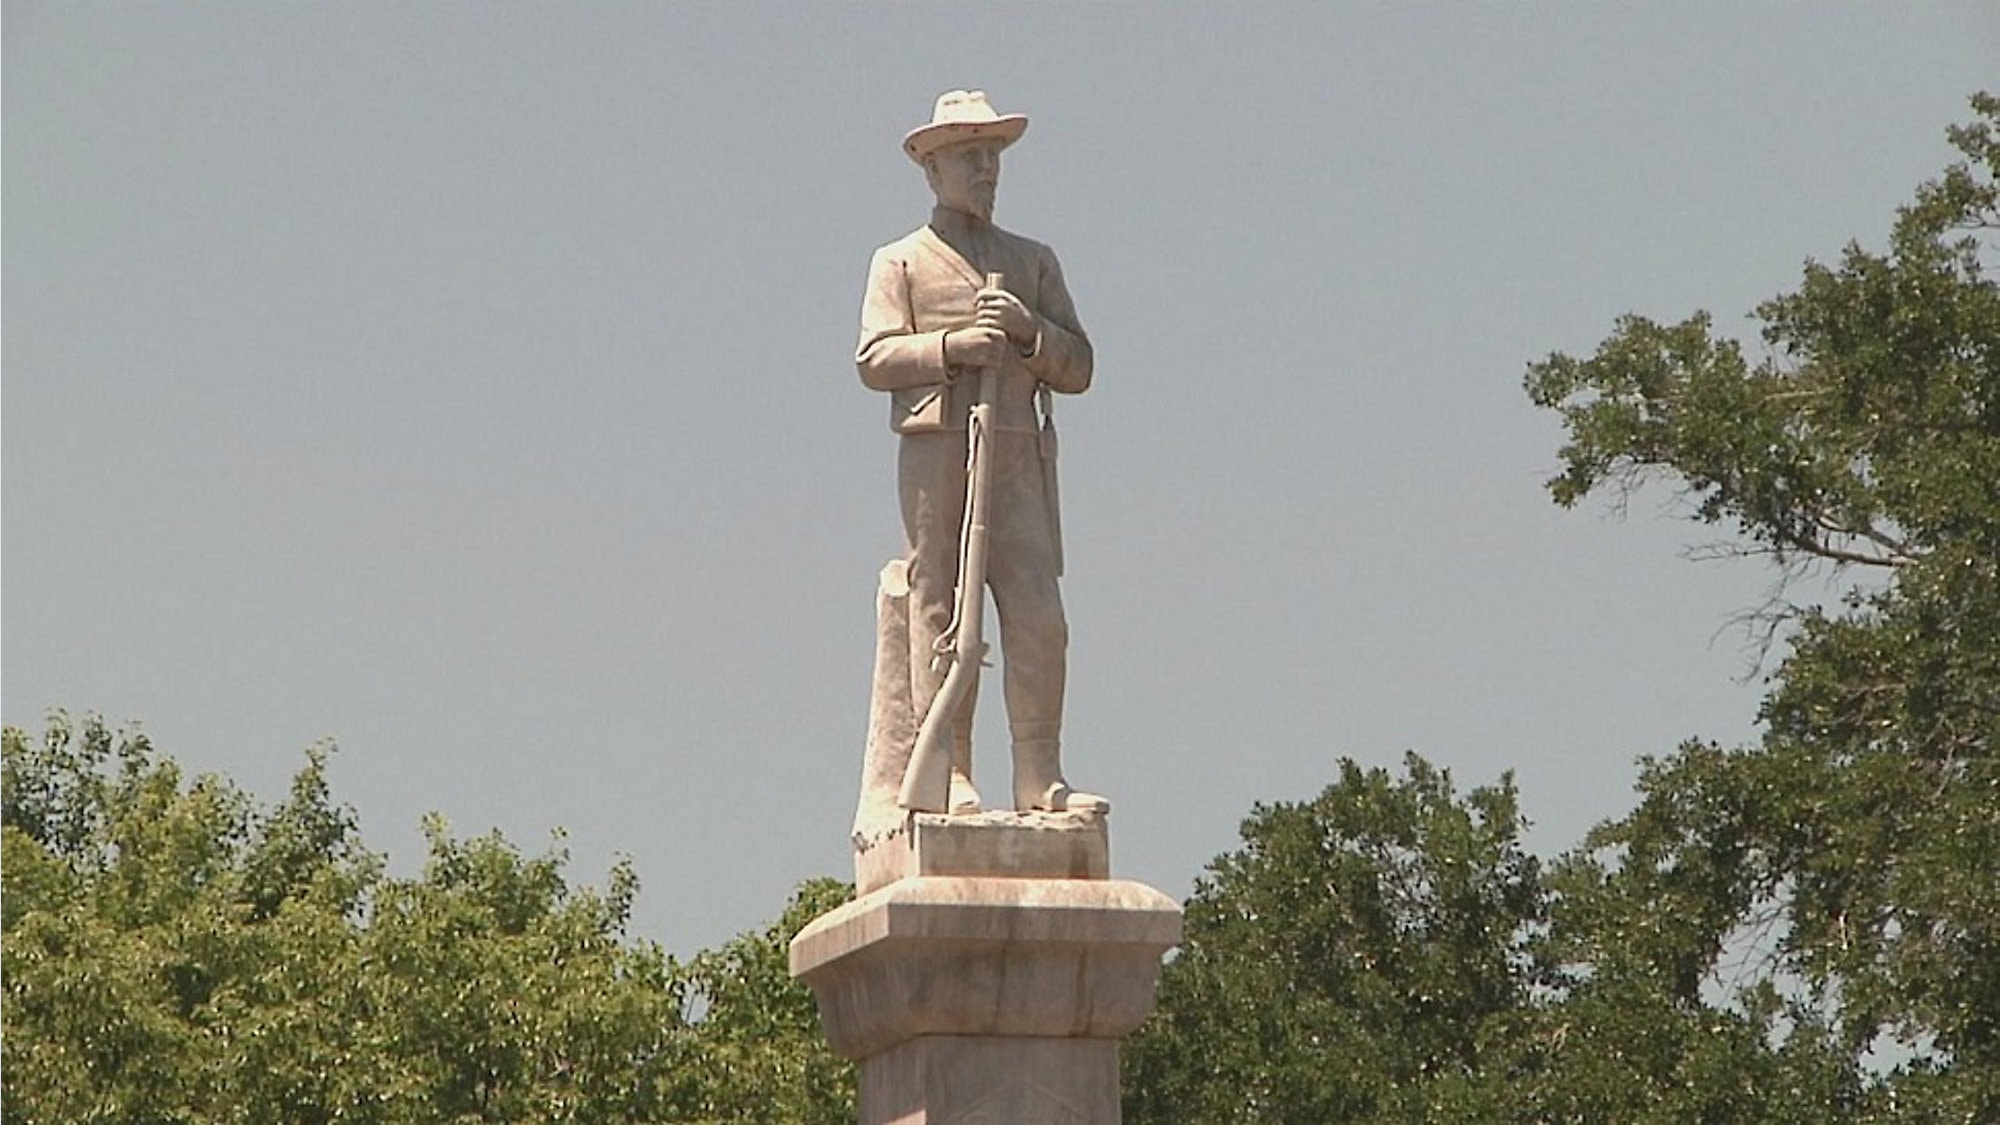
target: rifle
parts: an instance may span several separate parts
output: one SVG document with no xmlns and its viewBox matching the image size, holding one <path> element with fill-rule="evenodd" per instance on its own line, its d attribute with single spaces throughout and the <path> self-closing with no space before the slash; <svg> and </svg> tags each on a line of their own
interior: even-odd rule
<svg viewBox="0 0 2000 1125">
<path fill-rule="evenodd" d="M 995 367 L 979 368 L 976 397 L 968 413 L 966 494 L 952 622 L 935 642 L 932 668 L 945 676 L 920 726 L 905 772 L 898 805 L 913 812 L 948 812 L 953 727 L 989 651 L 983 637 L 989 499 L 991 488 L 988 442 L 999 375 Z M 998 273 L 986 274 L 986 288 L 1004 288 L 1004 277 Z"/>
</svg>

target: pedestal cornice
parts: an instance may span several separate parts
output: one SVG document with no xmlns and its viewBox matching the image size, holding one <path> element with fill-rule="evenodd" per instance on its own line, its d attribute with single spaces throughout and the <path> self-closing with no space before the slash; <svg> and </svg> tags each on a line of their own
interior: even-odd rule
<svg viewBox="0 0 2000 1125">
<path fill-rule="evenodd" d="M 903 878 L 822 917 L 801 932 L 791 945 L 791 971 L 814 988 L 830 1043 L 844 1056 L 860 1059 L 925 1035 L 1048 1037 L 1115 1040 L 1133 1031 L 1151 1010 L 1161 955 L 1181 938 L 1180 908 L 1164 894 L 1142 884 L 1122 880 L 947 877 Z"/>
</svg>

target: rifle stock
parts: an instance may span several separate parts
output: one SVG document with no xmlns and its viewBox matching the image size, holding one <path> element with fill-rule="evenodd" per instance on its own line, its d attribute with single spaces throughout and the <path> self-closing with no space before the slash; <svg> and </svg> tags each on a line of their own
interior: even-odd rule
<svg viewBox="0 0 2000 1125">
<path fill-rule="evenodd" d="M 945 677 L 920 725 L 903 778 L 897 804 L 912 812 L 948 812 L 953 727 L 972 690 L 988 649 L 983 639 L 989 497 L 991 492 L 989 439 L 998 372 L 991 367 L 979 369 L 976 396 L 968 414 L 966 492 L 952 624 L 937 638 L 933 667 L 944 669 Z M 998 272 L 985 275 L 987 288 L 1004 288 L 1004 278 Z"/>
</svg>

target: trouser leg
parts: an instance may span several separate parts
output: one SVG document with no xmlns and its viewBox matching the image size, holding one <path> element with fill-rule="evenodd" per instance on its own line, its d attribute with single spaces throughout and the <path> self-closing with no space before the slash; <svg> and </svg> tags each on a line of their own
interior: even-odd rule
<svg viewBox="0 0 2000 1125">
<path fill-rule="evenodd" d="M 907 434 L 899 442 L 899 488 L 903 520 L 909 547 L 909 592 L 910 698 L 917 723 L 927 714 L 944 678 L 934 667 L 937 640 L 949 624 L 954 604 L 966 486 L 964 433 Z M 953 725 L 953 764 L 961 773 L 970 774 L 970 739 L 977 688 L 977 679 Z"/>
<path fill-rule="evenodd" d="M 1036 434 L 1009 432 L 993 434 L 989 512 L 988 582 L 998 617 L 1004 692 L 1013 747 L 1014 801 L 1017 808 L 1065 807 L 1055 795 L 1066 790 L 1059 757 L 1066 673 L 1067 628 L 1058 579 L 1058 553 Z M 902 439 L 899 466 L 903 516 L 910 545 L 909 594 L 911 700 L 918 720 L 926 715 L 944 679 L 933 667 L 937 639 L 948 625 L 953 611 L 965 498 L 964 434 L 907 435 Z M 953 763 L 967 772 L 976 683 L 953 727 Z M 1081 807 L 1105 807 L 1102 799 L 1079 793 Z"/>
<path fill-rule="evenodd" d="M 1016 808 L 1041 807 L 1052 787 L 1061 785 L 1060 742 L 1065 687 L 1068 631 L 1057 575 L 1058 561 L 1051 509 L 1046 495 L 1036 434 L 1007 432 L 994 443 L 996 473 L 991 496 L 989 579 L 1000 624 L 1005 694 L 1013 746 L 1014 792 Z"/>
</svg>

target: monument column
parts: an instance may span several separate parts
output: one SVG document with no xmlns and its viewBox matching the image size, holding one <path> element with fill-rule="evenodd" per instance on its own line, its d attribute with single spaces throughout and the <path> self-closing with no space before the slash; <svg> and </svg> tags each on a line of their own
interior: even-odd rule
<svg viewBox="0 0 2000 1125">
<path fill-rule="evenodd" d="M 920 813 L 857 855 L 860 898 L 810 924 L 791 945 L 791 971 L 814 989 L 831 1045 L 860 1064 L 860 1120 L 866 1125 L 1112 1125 L 1120 1120 L 1118 1043 L 1151 1012 L 1161 955 L 1180 940 L 1181 912 L 1175 901 L 1145 884 L 1108 878 L 1107 826 L 1102 814 L 1005 812 L 952 816 Z"/>
<path fill-rule="evenodd" d="M 867 1125 L 1113 1125 L 1120 1120 L 1118 1043 L 1151 1012 L 1161 956 L 1181 938 L 1181 911 L 1171 898 L 1143 884 L 1110 879 L 1107 797 L 1070 786 L 1061 762 L 1068 629 L 1058 585 L 1063 570 L 1052 397 L 1089 389 L 1095 357 L 1051 248 L 992 224 L 1001 153 L 1027 130 L 1026 116 L 996 114 L 981 91 L 956 90 L 939 97 L 931 121 L 905 135 L 903 152 L 921 168 L 937 202 L 926 225 L 875 251 L 863 300 L 856 366 L 863 385 L 888 395 L 908 553 L 886 565 L 880 578 L 873 700 L 855 828 L 857 900 L 812 922 L 790 945 L 791 972 L 814 990 L 832 1047 L 860 1064 L 860 1120 Z M 999 627 L 1013 774 L 1007 809 L 988 811 L 972 781 L 971 716 L 988 650 L 982 635 L 990 586 Z"/>
</svg>

